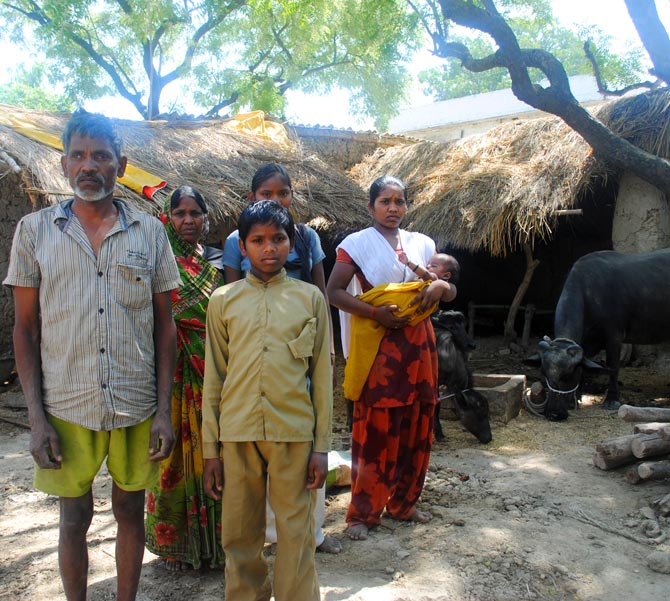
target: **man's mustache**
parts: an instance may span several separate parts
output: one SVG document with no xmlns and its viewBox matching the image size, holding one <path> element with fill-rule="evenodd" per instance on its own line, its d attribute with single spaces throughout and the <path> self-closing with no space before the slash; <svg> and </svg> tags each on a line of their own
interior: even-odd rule
<svg viewBox="0 0 670 601">
<path fill-rule="evenodd" d="M 104 185 L 104 178 L 98 174 L 83 174 L 79 176 L 75 179 L 76 183 L 78 183 L 83 180 L 94 180 L 98 183 L 102 185 Z"/>
</svg>

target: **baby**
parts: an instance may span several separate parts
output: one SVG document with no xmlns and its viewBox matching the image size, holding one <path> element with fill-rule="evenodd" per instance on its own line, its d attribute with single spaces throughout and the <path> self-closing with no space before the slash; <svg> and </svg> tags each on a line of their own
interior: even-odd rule
<svg viewBox="0 0 670 601">
<path fill-rule="evenodd" d="M 443 253 L 439 253 L 434 255 L 427 264 L 425 268 L 417 264 L 413 264 L 407 257 L 405 253 L 401 252 L 398 256 L 400 262 L 406 265 L 424 281 L 433 281 L 439 279 L 447 281 L 454 284 L 458 283 L 460 272 L 460 266 L 457 260 L 453 256 Z"/>
</svg>

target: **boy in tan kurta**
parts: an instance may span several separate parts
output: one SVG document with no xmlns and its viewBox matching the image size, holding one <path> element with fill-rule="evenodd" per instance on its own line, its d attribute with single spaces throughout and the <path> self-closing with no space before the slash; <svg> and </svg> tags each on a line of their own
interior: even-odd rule
<svg viewBox="0 0 670 601">
<path fill-rule="evenodd" d="M 291 247 L 294 228 L 289 212 L 272 201 L 261 201 L 248 206 L 239 218 L 240 246 L 244 255 L 249 257 L 252 267 L 246 278 L 218 289 L 211 297 L 207 315 L 207 337 L 203 402 L 203 451 L 206 459 L 204 477 L 206 491 L 216 498 L 223 495 L 222 541 L 226 560 L 226 598 L 238 601 L 269 600 L 271 595 L 267 566 L 263 557 L 266 483 L 276 516 L 278 536 L 273 586 L 276 601 L 309 601 L 321 598 L 314 562 L 315 542 L 312 515 L 316 489 L 324 485 L 327 468 L 327 453 L 330 448 L 332 405 L 332 383 L 328 318 L 324 297 L 316 287 L 288 277 L 283 267 Z M 218 458 L 221 448 L 223 465 Z"/>
</svg>

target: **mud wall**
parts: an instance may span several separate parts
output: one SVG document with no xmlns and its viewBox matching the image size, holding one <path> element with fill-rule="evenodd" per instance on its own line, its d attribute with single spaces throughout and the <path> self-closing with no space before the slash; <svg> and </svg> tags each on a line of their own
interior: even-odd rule
<svg viewBox="0 0 670 601">
<path fill-rule="evenodd" d="M 2 211 L 0 219 L 0 277 L 4 280 L 8 270 L 11 246 L 16 226 L 21 217 L 32 210 L 32 206 L 23 189 L 20 173 L 15 172 L 12 166 L 0 159 L 0 211 Z M 14 319 L 13 299 L 11 289 L 0 285 L 0 378 L 6 377 L 13 365 L 13 357 L 12 334 Z"/>
<path fill-rule="evenodd" d="M 665 195 L 652 185 L 630 173 L 624 173 L 621 178 L 617 198 L 612 230 L 613 249 L 625 253 L 634 253 L 647 252 L 662 248 L 670 247 L 670 213 Z"/>
</svg>

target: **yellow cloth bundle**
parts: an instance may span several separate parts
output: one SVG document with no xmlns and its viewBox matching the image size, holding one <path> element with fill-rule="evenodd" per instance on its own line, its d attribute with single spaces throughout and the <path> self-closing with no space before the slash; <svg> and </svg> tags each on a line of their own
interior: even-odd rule
<svg viewBox="0 0 670 601">
<path fill-rule="evenodd" d="M 372 319 L 351 315 L 350 328 L 350 340 L 349 353 L 344 372 L 344 394 L 347 399 L 355 401 L 359 399 L 377 354 L 386 329 L 383 325 Z M 418 306 L 408 306 L 420 291 L 431 284 L 419 280 L 400 284 L 396 283 L 381 284 L 362 294 L 357 298 L 376 307 L 388 305 L 397 305 L 399 310 L 395 313 L 400 317 L 409 317 L 408 325 L 415 326 L 430 315 L 437 307 L 437 303 L 424 312 L 419 312 Z"/>
<path fill-rule="evenodd" d="M 283 125 L 266 119 L 264 111 L 259 110 L 238 114 L 231 119 L 224 123 L 225 127 L 236 130 L 240 133 L 267 141 L 276 143 L 287 147 L 291 146 L 291 142 L 287 132 Z"/>
</svg>

